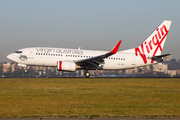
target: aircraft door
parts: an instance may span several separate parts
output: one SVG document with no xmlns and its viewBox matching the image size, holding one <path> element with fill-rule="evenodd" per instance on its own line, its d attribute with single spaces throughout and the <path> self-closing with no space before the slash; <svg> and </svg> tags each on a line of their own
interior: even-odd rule
<svg viewBox="0 0 180 120">
<path fill-rule="evenodd" d="M 31 49 L 29 51 L 29 58 L 32 59 L 34 58 L 34 51 L 35 50 Z"/>
<path fill-rule="evenodd" d="M 131 65 L 136 65 L 136 56 L 134 55 L 132 56 Z"/>
</svg>

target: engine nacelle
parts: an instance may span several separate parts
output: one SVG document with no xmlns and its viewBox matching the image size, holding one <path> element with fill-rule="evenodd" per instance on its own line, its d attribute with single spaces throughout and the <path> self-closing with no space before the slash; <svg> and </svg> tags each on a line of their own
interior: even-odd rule
<svg viewBox="0 0 180 120">
<path fill-rule="evenodd" d="M 76 69 L 76 64 L 74 62 L 62 61 L 58 61 L 57 64 L 57 70 L 60 71 L 64 71 L 62 70 L 67 71 L 75 71 Z"/>
</svg>

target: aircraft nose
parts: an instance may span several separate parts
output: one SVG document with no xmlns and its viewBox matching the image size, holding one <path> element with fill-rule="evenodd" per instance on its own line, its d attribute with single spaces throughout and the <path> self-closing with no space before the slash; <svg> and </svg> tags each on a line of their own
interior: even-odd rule
<svg viewBox="0 0 180 120">
<path fill-rule="evenodd" d="M 8 59 L 12 61 L 13 59 L 13 54 L 9 54 L 7 57 Z"/>
</svg>

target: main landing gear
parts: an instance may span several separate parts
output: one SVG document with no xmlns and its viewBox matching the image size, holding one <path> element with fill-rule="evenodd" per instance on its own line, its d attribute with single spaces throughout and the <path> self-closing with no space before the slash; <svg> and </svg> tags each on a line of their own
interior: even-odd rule
<svg viewBox="0 0 180 120">
<path fill-rule="evenodd" d="M 90 77 L 90 74 L 87 70 L 85 73 L 85 77 L 88 78 Z"/>
</svg>

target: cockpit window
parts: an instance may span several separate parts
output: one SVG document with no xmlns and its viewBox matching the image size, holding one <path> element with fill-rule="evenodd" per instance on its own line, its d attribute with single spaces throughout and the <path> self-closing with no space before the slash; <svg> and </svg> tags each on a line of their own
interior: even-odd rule
<svg viewBox="0 0 180 120">
<path fill-rule="evenodd" d="M 15 51 L 15 53 L 19 53 L 18 54 L 22 53 L 22 51 Z"/>
</svg>

